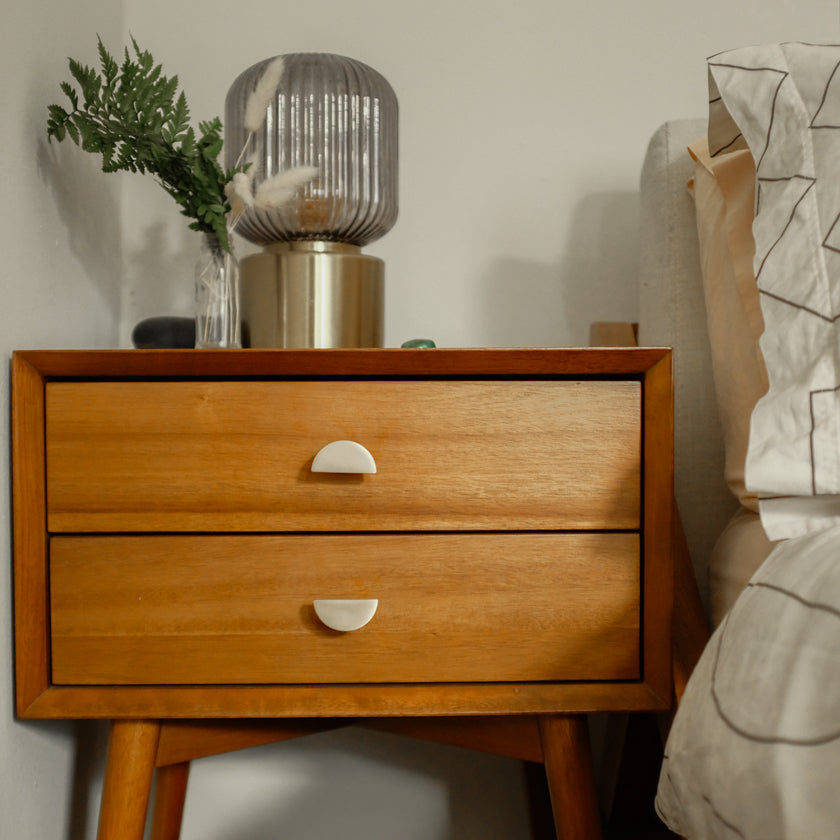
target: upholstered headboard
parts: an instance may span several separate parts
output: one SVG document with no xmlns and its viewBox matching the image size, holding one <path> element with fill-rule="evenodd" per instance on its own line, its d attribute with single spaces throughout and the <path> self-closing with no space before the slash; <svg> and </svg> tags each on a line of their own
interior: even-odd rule
<svg viewBox="0 0 840 840">
<path fill-rule="evenodd" d="M 706 132 L 706 119 L 670 121 L 659 128 L 650 141 L 641 176 L 641 227 L 639 344 L 674 347 L 675 385 L 675 486 L 677 500 L 703 601 L 708 603 L 708 563 L 712 548 L 738 504 L 724 481 L 724 453 L 721 428 L 717 412 L 706 318 L 694 203 L 686 186 L 694 174 L 694 164 L 686 147 Z"/>
</svg>

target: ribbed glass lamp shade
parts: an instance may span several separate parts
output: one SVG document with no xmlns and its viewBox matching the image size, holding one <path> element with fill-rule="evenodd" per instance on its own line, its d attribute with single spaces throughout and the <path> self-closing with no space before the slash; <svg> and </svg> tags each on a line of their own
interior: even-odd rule
<svg viewBox="0 0 840 840">
<path fill-rule="evenodd" d="M 254 183 L 295 166 L 317 166 L 320 175 L 299 190 L 299 197 L 278 209 L 268 210 L 249 208 L 237 226 L 237 232 L 252 242 L 264 245 L 280 242 L 307 240 L 330 241 L 361 245 L 381 237 L 394 225 L 398 211 L 398 103 L 392 87 L 378 72 L 358 61 L 333 54 L 301 53 L 284 55 L 284 72 L 275 96 L 268 107 L 264 125 L 250 141 L 244 124 L 247 101 L 272 58 L 254 65 L 238 76 L 228 92 L 225 107 L 225 165 L 232 168 L 247 140 L 246 159 L 253 160 Z"/>
</svg>

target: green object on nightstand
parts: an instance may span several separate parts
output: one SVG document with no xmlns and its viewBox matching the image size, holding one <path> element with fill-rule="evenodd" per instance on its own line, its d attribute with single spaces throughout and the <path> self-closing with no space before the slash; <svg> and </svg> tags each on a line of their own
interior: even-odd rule
<svg viewBox="0 0 840 840">
<path fill-rule="evenodd" d="M 437 346 L 434 341 L 430 339 L 412 339 L 402 343 L 401 348 L 433 348 Z"/>
</svg>

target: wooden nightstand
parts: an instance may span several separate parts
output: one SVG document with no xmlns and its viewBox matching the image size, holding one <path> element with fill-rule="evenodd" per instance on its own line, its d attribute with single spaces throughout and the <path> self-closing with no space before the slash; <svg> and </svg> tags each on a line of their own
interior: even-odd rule
<svg viewBox="0 0 840 840">
<path fill-rule="evenodd" d="M 598 836 L 584 712 L 668 709 L 671 699 L 672 384 L 670 351 L 658 349 L 566 350 L 131 351 L 17 352 L 13 358 L 13 452 L 17 713 L 22 718 L 113 718 L 99 840 L 141 839 L 154 767 L 160 766 L 155 839 L 177 838 L 189 759 L 353 721 L 545 763 L 559 837 Z M 362 458 L 361 467 L 327 463 L 325 472 L 312 472 L 315 456 L 330 443 L 347 440 L 336 458 Z"/>
</svg>

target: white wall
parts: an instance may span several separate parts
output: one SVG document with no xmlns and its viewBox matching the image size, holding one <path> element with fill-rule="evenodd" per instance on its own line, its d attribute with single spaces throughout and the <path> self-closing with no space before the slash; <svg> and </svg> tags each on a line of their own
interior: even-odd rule
<svg viewBox="0 0 840 840">
<path fill-rule="evenodd" d="M 328 51 L 351 55 L 379 69 L 396 89 L 401 108 L 401 216 L 392 232 L 365 250 L 386 260 L 386 344 L 397 345 L 409 337 L 430 336 L 443 346 L 567 345 L 585 343 L 590 320 L 636 316 L 637 179 L 648 137 L 665 119 L 703 114 L 706 100 L 705 57 L 719 50 L 758 41 L 829 38 L 839 29 L 837 0 L 741 0 L 707 0 L 701 7 L 665 0 L 621 4 L 615 0 L 406 0 L 325 0 L 317 4 L 279 4 L 258 0 L 204 0 L 200 11 L 184 0 L 129 0 L 128 25 L 182 81 L 196 116 L 222 115 L 226 90 L 239 72 L 267 56 L 292 51 Z M 193 242 L 167 202 L 149 188 L 144 201 L 127 206 L 128 324 L 160 307 L 147 290 L 160 281 L 158 270 L 132 272 L 134 254 L 148 254 L 150 242 L 175 263 L 166 296 L 176 308 L 189 307 Z"/>
<path fill-rule="evenodd" d="M 585 344 L 588 321 L 636 317 L 637 179 L 648 136 L 664 120 L 704 112 L 707 54 L 750 43 L 796 39 L 820 41 L 838 39 L 837 0 L 708 0 L 700 6 L 657 0 L 623 3 L 600 0 L 405 0 L 324 0 L 317 4 L 167 0 L 9 0 L 3 9 L 1 62 L 4 79 L 1 233 L 5 266 L 0 338 L 5 353 L 16 347 L 126 346 L 132 325 L 147 314 L 190 311 L 195 238 L 167 195 L 140 177 L 105 176 L 76 148 L 44 144 L 45 106 L 56 98 L 68 55 L 95 63 L 95 32 L 116 48 L 130 31 L 181 81 L 197 119 L 221 114 L 227 87 L 242 69 L 268 56 L 293 51 L 334 51 L 358 58 L 381 70 L 397 91 L 401 108 L 401 216 L 392 232 L 366 250 L 385 259 L 387 267 L 386 342 L 428 335 L 444 346 Z M 183 840 L 327 837 L 442 840 L 527 837 L 519 767 L 514 763 L 352 730 L 311 740 L 206 760 L 195 766 Z M 95 835 L 84 797 L 89 779 L 97 780 L 102 750 L 101 726 L 13 722 L 9 577 L 0 594 L 0 837 L 16 840 L 81 840 Z M 8 491 L 1 481 L 0 525 L 9 554 Z M 4 367 L 0 394 L 8 391 Z"/>
<path fill-rule="evenodd" d="M 5 3 L 0 31 L 4 110 L 0 124 L 0 185 L 0 237 L 3 268 L 0 277 L 4 302 L 0 309 L 0 355 L 7 359 L 13 348 L 113 346 L 117 338 L 121 296 L 120 180 L 105 182 L 93 163 L 71 153 L 71 149 L 45 143 L 46 104 L 55 100 L 55 85 L 66 64 L 65 55 L 87 49 L 96 29 L 105 37 L 121 38 L 123 26 L 121 4 L 112 0 L 89 0 L 75 4 L 71 15 L 62 0 Z M 70 826 L 84 827 L 83 797 L 73 797 L 73 780 L 78 766 L 84 779 L 87 760 L 77 754 L 76 725 L 63 723 L 19 724 L 13 718 L 11 571 L 3 573 L 0 589 L 0 837 L 16 840 L 68 840 Z M 0 482 L 0 542 L 4 568 L 11 569 L 8 475 L 8 444 L 1 447 L 4 479 Z M 0 364 L 1 440 L 8 441 L 8 362 Z M 96 728 L 85 727 L 95 739 Z"/>
</svg>

